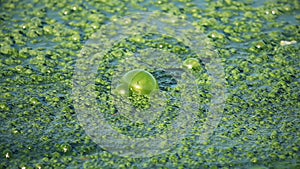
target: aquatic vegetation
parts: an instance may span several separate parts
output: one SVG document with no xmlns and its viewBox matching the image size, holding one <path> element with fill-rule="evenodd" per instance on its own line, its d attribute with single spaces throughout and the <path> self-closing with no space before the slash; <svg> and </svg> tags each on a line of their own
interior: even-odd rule
<svg viewBox="0 0 300 169">
<path fill-rule="evenodd" d="M 0 49 L 0 125 L 0 168 L 101 168 L 252 168 L 299 168 L 299 85 L 299 44 L 300 40 L 299 29 L 299 1 L 279 0 L 265 2 L 261 1 L 239 1 L 225 0 L 193 1 L 187 0 L 165 1 L 132 1 L 104 0 L 100 3 L 93 1 L 75 1 L 71 3 L 67 1 L 54 2 L 46 1 L 1 1 L 0 18 L 0 36 L 1 40 Z M 206 73 L 195 71 L 196 78 L 194 84 L 198 84 L 201 107 L 196 113 L 197 124 L 190 131 L 189 137 L 183 139 L 173 151 L 149 158 L 143 159 L 120 157 L 101 149 L 84 131 L 74 110 L 72 94 L 74 65 L 78 57 L 78 52 L 92 35 L 109 21 L 117 22 L 119 17 L 136 12 L 154 10 L 178 16 L 183 20 L 192 22 L 195 27 L 207 34 L 218 51 L 224 67 L 228 97 L 222 119 L 211 138 L 204 144 L 199 144 L 199 138 L 202 134 L 200 129 L 207 126 L 202 126 L 208 119 L 207 105 L 211 96 L 210 87 L 212 82 Z M 128 95 L 130 91 L 136 94 L 147 94 L 156 89 L 153 79 L 147 73 L 143 73 L 152 84 L 145 89 L 134 88 L 128 91 L 128 84 L 137 84 L 130 75 L 124 82 L 112 89 L 110 78 L 113 74 L 113 67 L 122 57 L 131 57 L 140 48 L 158 48 L 171 52 L 183 61 L 188 58 L 198 58 L 189 47 L 170 38 L 154 34 L 129 38 L 115 45 L 99 63 L 98 76 L 95 81 L 95 95 L 100 103 L 109 103 L 110 99 L 100 94 L 115 89 L 122 95 Z M 112 105 L 109 109 L 101 110 L 99 114 L 106 113 L 110 123 L 114 124 L 119 132 L 138 137 L 149 137 L 158 130 L 166 131 L 173 126 L 168 123 L 168 118 L 176 117 L 175 111 L 180 105 L 172 99 L 168 105 L 163 123 L 156 119 L 154 127 L 149 127 L 141 123 L 135 123 L 122 118 Z M 186 86 L 178 87 L 179 82 L 169 78 L 170 72 L 162 73 L 155 69 L 151 74 L 161 83 L 164 91 L 172 90 L 175 96 L 180 97 L 179 91 L 188 90 Z M 111 34 L 116 33 L 112 29 Z"/>
</svg>

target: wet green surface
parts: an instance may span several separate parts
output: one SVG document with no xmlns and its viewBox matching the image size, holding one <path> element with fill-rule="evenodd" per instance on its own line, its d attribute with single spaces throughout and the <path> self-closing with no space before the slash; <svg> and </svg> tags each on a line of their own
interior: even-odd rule
<svg viewBox="0 0 300 169">
<path fill-rule="evenodd" d="M 99 2 L 63 1 L 55 3 L 50 1 L 19 1 L 1 2 L 0 15 L 0 57 L 0 85 L 0 168 L 161 168 L 299 168 L 299 148 L 300 144 L 299 105 L 300 72 L 299 65 L 300 54 L 299 45 L 300 38 L 299 33 L 300 5 L 297 0 L 253 1 L 203 1 L 199 3 L 187 0 L 169 1 L 165 0 L 155 1 L 112 1 L 100 0 Z M 72 93 L 74 68 L 79 52 L 90 37 L 94 33 L 103 25 L 117 17 L 126 16 L 130 13 L 156 10 L 172 14 L 184 18 L 203 31 L 212 40 L 222 59 L 227 82 L 228 97 L 222 120 L 209 141 L 204 144 L 198 144 L 197 137 L 200 133 L 201 122 L 205 120 L 205 106 L 198 111 L 199 124 L 172 151 L 149 158 L 126 158 L 111 154 L 93 142 L 83 129 L 77 119 L 73 104 Z M 162 46 L 183 58 L 188 57 L 184 46 L 171 40 L 144 36 L 131 39 L 114 47 L 108 58 L 127 57 L 138 48 L 157 47 Z M 100 86 L 97 90 L 101 92 L 109 92 L 100 87 L 109 85 L 105 83 L 110 76 L 111 65 L 104 63 L 98 68 L 103 79 L 95 82 Z M 197 81 L 198 85 L 204 88 L 201 94 L 203 104 L 211 96 L 204 86 L 210 83 L 206 81 Z M 163 73 L 154 71 L 153 74 L 163 85 L 164 79 L 169 79 Z M 120 127 L 122 132 L 134 135 L 134 127 L 129 131 Z M 165 86 L 177 83 L 170 79 Z M 297 42 L 289 45 L 280 41 Z M 139 129 L 137 136 L 144 136 Z M 163 131 L 165 126 L 161 125 L 159 130 Z M 205 79 L 205 73 L 201 72 Z"/>
</svg>

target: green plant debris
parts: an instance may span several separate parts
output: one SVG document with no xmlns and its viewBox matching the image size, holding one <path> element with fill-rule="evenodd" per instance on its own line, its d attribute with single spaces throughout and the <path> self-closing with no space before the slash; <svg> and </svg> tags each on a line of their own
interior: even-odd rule
<svg viewBox="0 0 300 169">
<path fill-rule="evenodd" d="M 61 1 L 13 0 L 11 1 L 1 1 L 0 18 L 0 78 L 0 168 L 44 169 L 57 168 L 253 168 L 281 168 L 300 168 L 299 156 L 300 138 L 300 104 L 299 99 L 300 93 L 299 69 L 300 44 L 299 20 L 300 3 L 296 0 L 275 0 L 271 1 L 247 0 L 238 1 L 228 0 L 210 0 L 204 1 L 180 0 L 140 0 L 126 1 L 112 0 L 90 1 Z M 198 78 L 194 81 L 198 86 L 201 105 L 197 114 L 197 122 L 189 135 L 185 138 L 170 152 L 147 158 L 120 157 L 104 150 L 87 135 L 78 121 L 73 105 L 72 92 L 73 83 L 72 78 L 78 54 L 88 39 L 101 27 L 119 17 L 142 11 L 158 11 L 175 15 L 191 23 L 208 36 L 221 57 L 227 83 L 228 96 L 222 120 L 209 140 L 204 144 L 199 144 L 198 136 L 201 135 L 202 124 L 207 120 L 207 105 L 211 97 L 210 89 L 211 81 L 200 60 L 196 65 L 201 67 L 192 72 Z M 159 48 L 173 53 L 180 59 L 194 58 L 193 53 L 187 46 L 171 38 L 148 34 L 127 39 L 114 46 L 99 64 L 99 76 L 95 79 L 97 99 L 109 103 L 108 98 L 102 97 L 101 93 L 111 91 L 110 78 L 114 73 L 114 61 L 131 56 L 139 49 L 148 48 Z M 169 120 L 176 116 L 178 108 L 177 100 L 167 103 L 168 107 L 162 118 L 163 122 L 158 121 L 149 125 L 140 122 L 134 123 L 117 114 L 114 107 L 102 112 L 108 120 L 119 132 L 135 137 L 146 137 L 164 132 L 170 127 Z M 181 89 L 176 86 L 177 82 L 162 70 L 148 70 L 157 79 L 160 90 L 170 91 L 176 98 Z M 134 103 L 143 107 L 143 98 L 138 98 Z"/>
</svg>

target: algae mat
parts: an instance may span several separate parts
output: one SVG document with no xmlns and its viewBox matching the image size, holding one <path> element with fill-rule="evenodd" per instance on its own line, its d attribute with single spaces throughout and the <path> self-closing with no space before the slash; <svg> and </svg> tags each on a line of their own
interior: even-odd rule
<svg viewBox="0 0 300 169">
<path fill-rule="evenodd" d="M 146 0 L 126 1 L 101 1 L 13 1 L 1 2 L 0 15 L 1 21 L 0 66 L 1 79 L 0 116 L 0 168 L 208 168 L 299 168 L 299 124 L 300 102 L 299 33 L 300 5 L 297 0 L 243 1 L 222 0 L 218 1 L 165 0 L 153 1 Z M 143 69 L 151 73 L 158 83 L 159 91 L 145 97 L 138 94 L 120 97 L 114 94 L 124 74 L 133 69 Z M 192 58 L 198 63 L 188 66 L 185 61 Z"/>
</svg>

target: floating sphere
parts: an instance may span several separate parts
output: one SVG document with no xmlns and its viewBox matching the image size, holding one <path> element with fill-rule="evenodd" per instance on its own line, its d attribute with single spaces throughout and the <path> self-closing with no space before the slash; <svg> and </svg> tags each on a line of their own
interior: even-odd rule
<svg viewBox="0 0 300 169">
<path fill-rule="evenodd" d="M 200 68 L 201 65 L 200 64 L 198 60 L 199 59 L 193 58 L 190 58 L 186 59 L 183 63 L 183 67 L 187 68 L 188 69 L 193 69 Z"/>
<path fill-rule="evenodd" d="M 114 91 L 116 94 L 123 96 L 128 96 L 129 94 L 129 89 L 127 84 L 123 83 L 122 83 L 118 85 Z"/>
<path fill-rule="evenodd" d="M 140 69 L 135 69 L 126 73 L 121 79 L 121 83 L 127 85 L 130 91 L 131 91 L 138 94 L 144 95 L 148 95 L 158 89 L 159 89 L 157 81 L 154 76 L 150 73 L 144 70 Z"/>
</svg>

